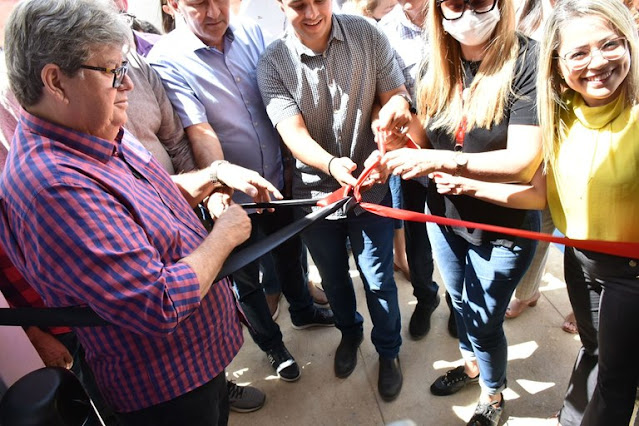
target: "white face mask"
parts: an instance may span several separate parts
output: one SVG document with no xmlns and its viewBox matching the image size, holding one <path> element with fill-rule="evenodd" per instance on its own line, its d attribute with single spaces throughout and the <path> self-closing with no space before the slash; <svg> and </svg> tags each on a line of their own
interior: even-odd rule
<svg viewBox="0 0 639 426">
<path fill-rule="evenodd" d="M 477 46 L 482 44 L 488 40 L 500 19 L 500 13 L 497 4 L 490 12 L 481 14 L 476 14 L 470 9 L 465 10 L 461 18 L 454 20 L 447 20 L 442 18 L 443 29 L 454 38 L 462 44 L 468 46 Z"/>
</svg>

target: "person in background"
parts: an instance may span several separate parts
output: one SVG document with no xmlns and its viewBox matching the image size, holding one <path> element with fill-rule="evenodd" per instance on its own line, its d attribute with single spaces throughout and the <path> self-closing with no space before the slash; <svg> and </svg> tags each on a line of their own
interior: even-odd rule
<svg viewBox="0 0 639 426">
<path fill-rule="evenodd" d="M 376 21 L 380 20 L 394 8 L 397 3 L 397 0 L 347 0 L 341 7 L 341 13 L 354 14 L 370 18 Z"/>
<path fill-rule="evenodd" d="M 539 290 L 550 246 L 548 242 L 540 241 L 538 245 L 530 267 L 522 279 L 508 308 L 506 314 L 506 319 L 512 319 L 517 317 L 529 307 L 535 307 L 541 295 Z M 555 0 L 523 0 L 519 7 L 517 16 L 518 20 L 517 28 L 522 33 L 537 41 L 541 39 L 543 27 L 546 18 L 552 10 Z M 541 214 L 541 232 L 552 234 L 555 229 L 550 212 L 547 207 Z M 574 313 L 570 312 L 564 319 L 562 329 L 568 333 L 574 334 L 578 333 Z"/>
<path fill-rule="evenodd" d="M 403 148 L 388 151 L 381 162 L 392 172 L 406 179 L 441 172 L 507 182 L 529 182 L 541 162 L 541 141 L 535 108 L 535 82 L 537 59 L 537 47 L 535 42 L 515 32 L 515 16 L 512 2 L 493 0 L 470 2 L 429 0 L 428 29 L 428 46 L 424 68 L 416 84 L 419 117 L 412 121 L 410 132 L 414 140 L 427 149 L 418 150 Z M 453 303 L 464 365 L 448 371 L 430 386 L 431 393 L 442 396 L 456 393 L 469 383 L 480 382 L 481 396 L 469 425 L 497 425 L 504 406 L 503 391 L 507 384 L 507 342 L 503 327 L 504 316 L 512 294 L 531 261 L 536 245 L 534 241 L 468 228 L 451 227 L 428 223 L 428 232 L 437 264 Z M 427 207 L 433 215 L 535 231 L 539 230 L 539 212 L 510 209 L 472 198 L 437 193 L 435 185 L 428 185 Z M 389 145 L 390 150 L 401 145 Z"/>
<path fill-rule="evenodd" d="M 406 220 L 404 226 L 406 237 L 406 255 L 410 269 L 409 276 L 417 302 L 409 324 L 409 333 L 412 338 L 417 340 L 426 336 L 430 329 L 430 321 L 432 314 L 439 304 L 438 285 L 433 280 L 434 266 L 432 251 L 425 224 Z M 399 0 L 399 4 L 379 22 L 379 27 L 384 31 L 395 50 L 397 60 L 404 73 L 406 87 L 413 99 L 415 98 L 415 83 L 417 72 L 425 54 L 426 46 L 426 27 L 427 5 L 426 0 Z M 401 208 L 421 213 L 425 210 L 427 178 L 421 178 L 410 180 L 403 180 L 398 176 L 392 176 L 389 181 L 392 190 L 394 181 L 401 184 Z M 457 336 L 454 313 L 449 303 L 450 313 L 448 323 L 448 331 L 453 337 Z M 396 259 L 402 242 L 397 241 L 398 230 L 396 228 L 394 245 Z"/>
<path fill-rule="evenodd" d="M 258 88 L 255 73 L 258 59 L 265 46 L 260 29 L 254 22 L 236 17 L 230 21 L 230 0 L 169 0 L 172 8 L 184 18 L 186 25 L 171 32 L 156 44 L 149 55 L 149 61 L 161 77 L 169 97 L 182 122 L 199 165 L 207 164 L 214 159 L 210 141 L 212 134 L 218 139 L 224 161 L 216 163 L 221 172 L 226 168 L 226 160 L 240 165 L 267 179 L 278 189 L 283 189 L 283 171 L 279 137 L 269 120 Z M 255 342 L 264 352 L 274 370 L 282 380 L 291 382 L 299 379 L 301 372 L 299 366 L 284 344 L 280 328 L 273 320 L 259 280 L 259 259 L 233 273 L 240 302 L 251 326 L 250 331 Z M 331 309 L 315 307 L 308 290 L 301 239 L 295 235 L 271 251 L 276 264 L 275 272 L 288 301 L 293 327 L 298 329 L 335 325 Z M 251 212 L 252 234 L 246 244 L 250 244 L 294 222 L 292 209 L 278 209 L 269 213 Z M 235 202 L 248 202 L 250 197 L 237 193 L 233 197 Z M 219 25 L 207 25 L 208 20 L 214 20 Z"/>
</svg>

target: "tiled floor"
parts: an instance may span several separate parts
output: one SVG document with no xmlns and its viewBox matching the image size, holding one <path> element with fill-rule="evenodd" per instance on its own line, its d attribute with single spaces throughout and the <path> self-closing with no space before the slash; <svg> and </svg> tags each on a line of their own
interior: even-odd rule
<svg viewBox="0 0 639 426">
<path fill-rule="evenodd" d="M 303 370 L 301 379 L 294 383 L 283 382 L 274 376 L 265 356 L 245 333 L 246 343 L 227 371 L 229 378 L 240 384 L 250 384 L 263 390 L 267 395 L 266 405 L 257 412 L 245 414 L 231 413 L 230 425 L 383 425 L 409 419 L 418 425 L 462 425 L 471 417 L 479 395 L 479 386 L 473 385 L 452 396 L 437 397 L 430 394 L 429 386 L 436 377 L 461 362 L 457 342 L 445 331 L 448 312 L 444 299 L 433 315 L 431 333 L 424 339 L 415 343 L 408 337 L 407 326 L 415 302 L 411 285 L 399 273 L 395 275 L 400 293 L 404 341 L 400 355 L 404 378 L 403 390 L 397 400 L 386 404 L 377 394 L 377 355 L 370 341 L 370 320 L 367 315 L 361 282 L 353 268 L 360 313 L 364 314 L 366 338 L 360 349 L 357 368 L 348 379 L 337 379 L 333 373 L 333 356 L 341 335 L 335 328 L 321 328 L 298 331 L 292 328 L 284 300 L 278 321 L 284 336 L 284 342 Z M 542 297 L 537 306 L 527 311 L 519 318 L 505 321 L 509 347 L 509 388 L 504 394 L 507 401 L 503 421 L 508 425 L 549 425 L 557 423 L 549 419 L 559 409 L 575 356 L 580 345 L 578 338 L 562 331 L 560 326 L 570 307 L 562 279 L 561 252 L 552 247 L 541 290 Z"/>
</svg>

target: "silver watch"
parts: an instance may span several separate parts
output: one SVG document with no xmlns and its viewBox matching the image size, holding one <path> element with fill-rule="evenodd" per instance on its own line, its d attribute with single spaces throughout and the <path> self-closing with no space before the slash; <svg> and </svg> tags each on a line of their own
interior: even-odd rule
<svg viewBox="0 0 639 426">
<path fill-rule="evenodd" d="M 223 164 L 228 164 L 229 162 L 225 160 L 215 160 L 210 164 L 209 169 L 209 177 L 212 183 L 217 184 L 224 184 L 224 182 L 223 182 L 219 179 L 218 174 L 219 167 Z"/>
</svg>

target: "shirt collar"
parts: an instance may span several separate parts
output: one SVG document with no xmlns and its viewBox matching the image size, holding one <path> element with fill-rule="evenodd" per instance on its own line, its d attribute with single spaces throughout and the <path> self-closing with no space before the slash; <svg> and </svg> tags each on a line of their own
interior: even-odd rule
<svg viewBox="0 0 639 426">
<path fill-rule="evenodd" d="M 616 99 L 607 104 L 596 107 L 589 107 L 585 102 L 580 94 L 575 92 L 571 101 L 574 114 L 584 127 L 592 129 L 600 129 L 612 122 L 620 115 L 625 108 L 626 105 L 623 93 L 619 95 Z"/>
<path fill-rule="evenodd" d="M 175 29 L 177 33 L 183 48 L 189 51 L 195 52 L 202 49 L 208 50 L 209 49 L 215 49 L 208 46 L 201 40 L 189 29 L 187 25 L 183 25 Z M 233 42 L 234 38 L 234 28 L 235 28 L 233 24 L 229 24 L 224 36 L 224 42 L 226 47 L 227 42 L 229 43 Z"/>
<path fill-rule="evenodd" d="M 95 136 L 89 135 L 35 116 L 22 109 L 20 119 L 20 123 L 22 127 L 32 133 L 40 135 L 57 143 L 63 144 L 67 147 L 85 154 L 102 162 L 105 163 L 117 152 L 117 148 L 121 142 L 124 132 L 122 127 L 114 140 L 110 141 Z"/>
<path fill-rule="evenodd" d="M 286 36 L 292 44 L 296 52 L 300 57 L 305 56 L 312 57 L 321 55 L 323 53 L 317 53 L 303 44 L 299 38 L 297 37 L 293 28 L 290 25 Z M 332 14 L 331 34 L 329 36 L 326 51 L 334 39 L 340 41 L 344 41 L 344 35 L 341 27 L 340 20 L 336 14 Z"/>
</svg>

